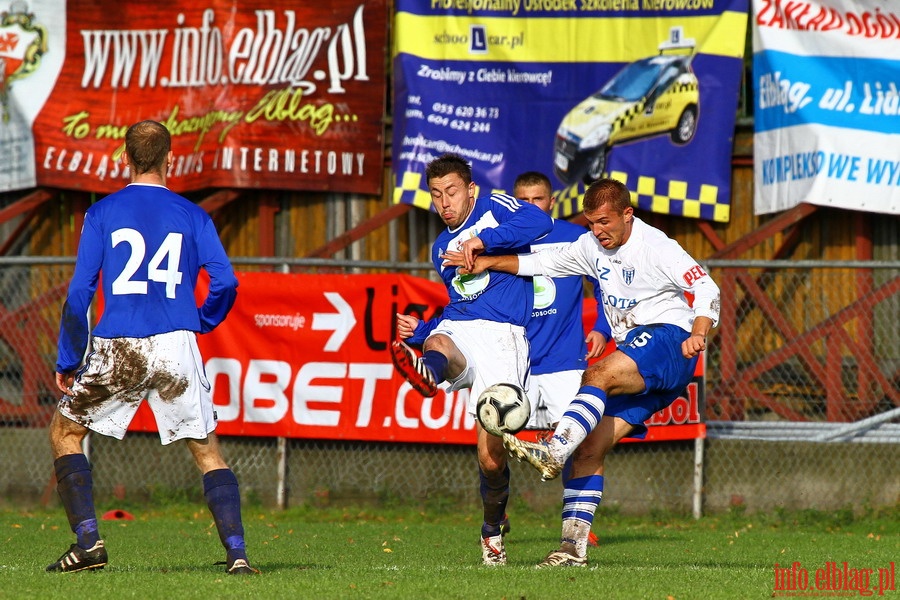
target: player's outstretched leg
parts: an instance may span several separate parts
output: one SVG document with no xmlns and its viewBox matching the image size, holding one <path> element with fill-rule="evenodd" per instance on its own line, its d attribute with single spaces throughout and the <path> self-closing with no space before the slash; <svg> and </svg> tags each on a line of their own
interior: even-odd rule
<svg viewBox="0 0 900 600">
<path fill-rule="evenodd" d="M 547 481 L 556 478 L 561 473 L 565 460 L 558 460 L 551 454 L 547 441 L 527 442 L 507 433 L 503 433 L 503 440 L 504 446 L 511 455 L 521 461 L 526 461 L 538 470 L 543 480 Z"/>
<path fill-rule="evenodd" d="M 504 445 L 511 455 L 521 461 L 526 461 L 537 469 L 545 481 L 556 478 L 562 471 L 566 461 L 600 422 L 605 410 L 606 394 L 602 389 L 592 386 L 582 386 L 560 419 L 552 436 L 547 440 L 542 440 L 536 443 L 524 441 L 504 433 Z"/>
<path fill-rule="evenodd" d="M 438 389 L 434 374 L 424 363 L 422 358 L 417 356 L 409 346 L 399 341 L 393 341 L 391 347 L 391 355 L 393 363 L 398 370 L 417 392 L 426 397 L 432 397 L 436 395 Z"/>
</svg>

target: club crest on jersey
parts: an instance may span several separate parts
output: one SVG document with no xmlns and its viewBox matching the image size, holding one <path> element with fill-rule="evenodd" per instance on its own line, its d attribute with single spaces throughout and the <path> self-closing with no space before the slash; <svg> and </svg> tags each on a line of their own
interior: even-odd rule
<svg viewBox="0 0 900 600">
<path fill-rule="evenodd" d="M 633 280 L 635 272 L 634 267 L 630 269 L 622 269 L 622 274 L 625 285 L 630 285 Z"/>
</svg>

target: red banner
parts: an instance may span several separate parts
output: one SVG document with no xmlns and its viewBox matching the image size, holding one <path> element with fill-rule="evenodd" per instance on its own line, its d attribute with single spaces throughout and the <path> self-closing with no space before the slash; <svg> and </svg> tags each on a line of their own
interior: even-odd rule
<svg viewBox="0 0 900 600">
<path fill-rule="evenodd" d="M 32 124 L 38 185 L 112 192 L 128 180 L 120 159 L 126 127 L 142 119 L 153 119 L 165 123 L 172 134 L 175 157 L 167 182 L 176 192 L 215 187 L 262 188 L 380 194 L 383 176 L 383 120 L 386 90 L 385 61 L 387 9 L 385 0 L 335 0 L 325 3 L 300 3 L 287 0 L 187 0 L 146 3 L 94 0 L 64 3 L 62 31 L 45 27 L 58 0 L 37 0 L 15 15 L 15 23 L 1 28 L 0 37 L 19 36 L 23 27 L 42 33 L 31 45 L 29 72 L 10 84 L 7 112 L 13 113 L 25 102 L 26 82 L 49 70 L 50 57 L 65 55 L 56 78 L 43 78 L 45 103 Z"/>
<path fill-rule="evenodd" d="M 230 315 L 216 330 L 199 338 L 207 375 L 212 385 L 220 435 L 467 444 L 475 444 L 473 419 L 467 415 L 468 390 L 446 395 L 442 390 L 433 398 L 423 398 L 394 370 L 387 347 L 396 335 L 395 313 L 415 314 L 426 320 L 437 314 L 448 301 L 442 284 L 406 275 L 294 275 L 263 273 L 239 273 L 238 298 Z M 671 424 L 700 423 L 696 393 L 684 408 L 678 399 L 665 415 L 654 416 L 651 430 L 670 430 Z M 132 424 L 131 430 L 156 431 L 155 421 L 145 402 Z M 686 439 L 700 435 L 687 436 L 651 439 Z"/>
</svg>

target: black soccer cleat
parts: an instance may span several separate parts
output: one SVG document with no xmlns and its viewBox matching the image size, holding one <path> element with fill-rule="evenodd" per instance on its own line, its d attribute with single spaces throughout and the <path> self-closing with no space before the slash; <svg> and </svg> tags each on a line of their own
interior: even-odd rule
<svg viewBox="0 0 900 600">
<path fill-rule="evenodd" d="M 92 569 L 101 569 L 106 566 L 108 559 L 108 555 L 103 540 L 99 540 L 92 548 L 85 550 L 76 544 L 72 544 L 68 550 L 54 563 L 46 567 L 46 572 L 75 572 Z"/>
</svg>

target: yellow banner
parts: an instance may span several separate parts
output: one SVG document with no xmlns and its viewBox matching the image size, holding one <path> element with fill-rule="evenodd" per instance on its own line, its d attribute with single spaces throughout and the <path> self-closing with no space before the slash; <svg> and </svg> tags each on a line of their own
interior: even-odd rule
<svg viewBox="0 0 900 600">
<path fill-rule="evenodd" d="M 423 16 L 399 12 L 395 18 L 394 55 L 400 47 L 406 52 L 428 60 L 455 60 L 471 62 L 508 61 L 520 63 L 581 62 L 630 62 L 646 55 L 646 48 L 656 46 L 675 25 L 683 27 L 685 36 L 703 40 L 697 50 L 703 54 L 739 58 L 743 57 L 747 14 L 727 11 L 719 15 L 688 17 L 683 16 L 651 19 L 601 18 L 560 19 L 556 18 L 463 17 L 449 18 L 443 15 Z M 472 25 L 482 26 L 488 33 L 487 52 L 474 55 L 470 50 Z"/>
</svg>

